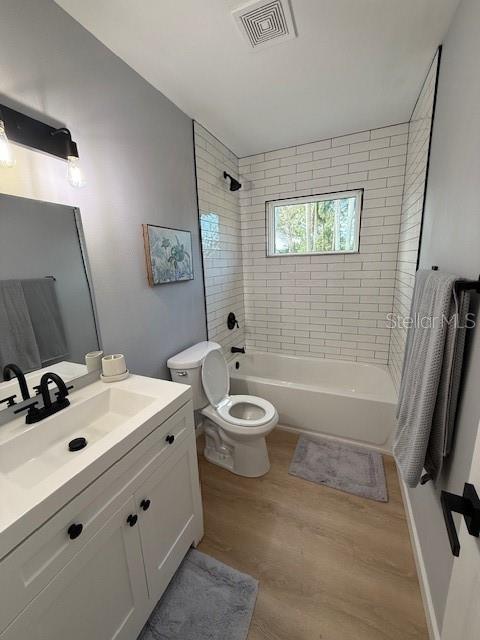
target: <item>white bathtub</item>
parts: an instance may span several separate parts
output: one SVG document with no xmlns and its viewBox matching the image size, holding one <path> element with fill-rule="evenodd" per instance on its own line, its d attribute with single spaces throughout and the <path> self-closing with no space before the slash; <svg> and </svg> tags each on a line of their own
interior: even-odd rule
<svg viewBox="0 0 480 640">
<path fill-rule="evenodd" d="M 262 397 L 270 401 L 277 408 L 280 418 L 280 424 L 300 431 L 334 437 L 377 448 L 384 451 L 390 451 L 395 418 L 396 393 L 388 369 L 379 365 L 335 360 L 284 355 L 248 350 L 246 354 L 234 358 L 230 364 L 231 394 L 248 394 Z"/>
</svg>

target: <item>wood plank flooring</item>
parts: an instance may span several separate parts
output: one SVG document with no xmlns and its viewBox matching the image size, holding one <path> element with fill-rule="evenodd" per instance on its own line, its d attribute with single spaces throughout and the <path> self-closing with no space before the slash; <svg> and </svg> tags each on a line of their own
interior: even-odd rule
<svg viewBox="0 0 480 640">
<path fill-rule="evenodd" d="M 429 640 L 418 583 L 396 471 L 392 458 L 384 456 L 390 502 L 384 504 L 354 496 L 288 475 L 288 467 L 299 436 L 276 428 L 268 440 L 272 469 L 261 479 L 242 478 L 209 463 L 199 454 L 205 521 L 205 536 L 198 549 L 259 579 L 259 592 L 248 640 Z M 203 441 L 199 439 L 199 450 L 203 450 Z"/>
</svg>

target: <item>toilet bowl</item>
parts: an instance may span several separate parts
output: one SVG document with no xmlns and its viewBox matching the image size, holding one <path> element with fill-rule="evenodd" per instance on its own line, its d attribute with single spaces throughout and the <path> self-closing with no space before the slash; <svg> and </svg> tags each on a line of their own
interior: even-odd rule
<svg viewBox="0 0 480 640">
<path fill-rule="evenodd" d="M 268 472 L 270 465 L 265 438 L 267 434 L 271 432 L 278 422 L 278 414 L 274 406 L 265 399 L 247 395 L 229 395 L 230 379 L 228 367 L 219 344 L 212 342 L 202 342 L 169 359 L 167 363 L 174 381 L 191 384 L 194 397 L 194 408 L 202 415 L 205 434 L 205 443 L 204 456 L 211 462 L 227 469 L 238 475 L 249 477 L 258 477 Z"/>
</svg>

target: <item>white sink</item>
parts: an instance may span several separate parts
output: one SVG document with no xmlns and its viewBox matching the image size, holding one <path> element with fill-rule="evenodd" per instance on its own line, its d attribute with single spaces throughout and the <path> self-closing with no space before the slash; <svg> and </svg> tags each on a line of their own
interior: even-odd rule
<svg viewBox="0 0 480 640">
<path fill-rule="evenodd" d="M 128 420 L 134 417 L 154 402 L 156 398 L 147 395 L 116 387 L 111 387 L 63 410 L 49 418 L 25 428 L 10 439 L 0 444 L 0 473 L 11 482 L 23 488 L 28 489 L 85 453 L 97 442 L 123 425 Z M 79 451 L 71 452 L 68 445 L 71 440 L 78 437 L 84 437 L 88 445 Z"/>
<path fill-rule="evenodd" d="M 191 400 L 191 388 L 186 385 L 131 374 L 126 380 L 108 384 L 99 380 L 72 392 L 68 397 L 71 403 L 69 407 L 33 425 L 26 425 L 24 412 L 15 419 L 0 426 L 0 559 L 57 511 L 65 505 L 139 444 L 187 402 Z M 87 447 L 75 452 L 69 452 L 68 443 L 76 437 L 86 437 Z"/>
</svg>

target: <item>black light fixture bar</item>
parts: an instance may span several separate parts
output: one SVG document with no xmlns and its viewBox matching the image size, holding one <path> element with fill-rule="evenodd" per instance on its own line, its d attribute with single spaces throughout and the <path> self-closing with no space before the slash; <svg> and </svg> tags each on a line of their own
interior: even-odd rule
<svg viewBox="0 0 480 640">
<path fill-rule="evenodd" d="M 53 127 L 6 106 L 0 104 L 0 119 L 4 121 L 5 132 L 9 140 L 17 143 L 46 153 L 66 160 L 70 156 L 78 157 L 78 152 L 76 143 L 72 139 L 69 130 L 65 128 L 57 128 Z"/>
</svg>

